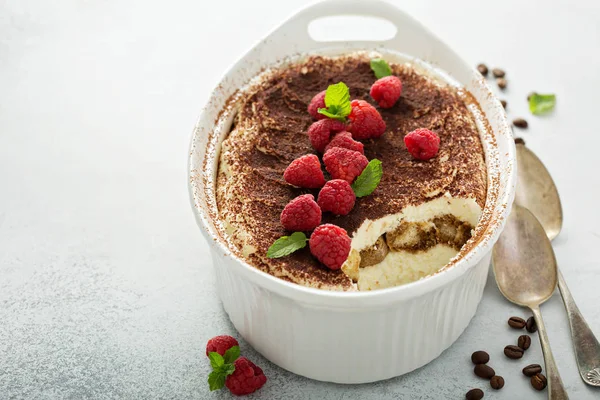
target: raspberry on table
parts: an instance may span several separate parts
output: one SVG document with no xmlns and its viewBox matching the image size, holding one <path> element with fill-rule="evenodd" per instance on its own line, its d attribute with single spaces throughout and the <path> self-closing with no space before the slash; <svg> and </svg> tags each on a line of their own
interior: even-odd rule
<svg viewBox="0 0 600 400">
<path fill-rule="evenodd" d="M 350 121 L 347 130 L 352 133 L 353 138 L 361 140 L 380 137 L 385 131 L 386 125 L 377 109 L 367 102 L 363 100 L 353 100 L 351 103 L 352 110 L 348 117 Z"/>
<path fill-rule="evenodd" d="M 308 112 L 314 119 L 319 120 L 327 118 L 325 115 L 319 113 L 318 110 L 320 108 L 326 108 L 325 101 L 325 97 L 326 91 L 324 90 L 313 97 L 308 107 Z"/>
<path fill-rule="evenodd" d="M 284 176 L 285 181 L 294 186 L 305 188 L 321 188 L 325 183 L 324 175 L 321 169 L 321 165 L 318 157 L 313 154 L 308 154 L 294 160 L 286 169 L 283 176 Z"/>
<path fill-rule="evenodd" d="M 314 196 L 310 194 L 305 194 L 295 198 L 288 203 L 283 210 L 280 217 L 280 221 L 286 230 L 294 232 L 297 231 L 310 231 L 317 227 L 321 222 L 322 213 L 320 207 L 314 200 Z"/>
<path fill-rule="evenodd" d="M 322 263 L 327 267 L 333 270 L 338 270 L 346 260 L 349 254 L 351 247 L 351 240 L 344 229 L 335 225 L 329 224 L 324 224 L 317 227 L 312 234 L 309 240 L 309 245 L 311 253 Z"/>
<path fill-rule="evenodd" d="M 355 194 L 351 186 L 347 181 L 340 179 L 334 179 L 327 182 L 324 187 L 320 190 L 317 202 L 322 211 L 328 211 L 338 215 L 345 215 L 349 214 L 354 206 L 356 198 Z"/>
<path fill-rule="evenodd" d="M 341 132 L 337 133 L 325 148 L 324 152 L 327 152 L 330 148 L 337 147 L 346 148 L 351 150 L 357 151 L 364 155 L 364 146 L 361 142 L 355 141 L 350 133 L 346 131 Z"/>
<path fill-rule="evenodd" d="M 362 154 L 360 152 L 338 147 L 335 147 L 330 149 L 324 154 L 323 159 L 326 169 L 333 179 L 342 179 L 351 184 L 362 172 L 368 164 L 367 158 Z"/>
<path fill-rule="evenodd" d="M 307 132 L 312 145 L 318 152 L 323 153 L 330 140 L 332 134 L 346 130 L 346 125 L 340 121 L 332 119 L 323 119 L 313 123 L 309 128 Z"/>
<path fill-rule="evenodd" d="M 378 103 L 381 108 L 391 108 L 397 101 L 400 98 L 402 90 L 402 81 L 396 76 L 391 75 L 379 79 L 371 86 L 370 93 L 371 97 Z"/>
<path fill-rule="evenodd" d="M 225 381 L 225 386 L 229 389 L 231 393 L 238 396 L 252 393 L 259 389 L 266 383 L 267 379 L 261 368 L 257 366 L 245 357 L 240 357 L 234 362 L 235 370 L 231 375 L 228 375 Z"/>
<path fill-rule="evenodd" d="M 235 346 L 239 346 L 238 341 L 234 338 L 228 335 L 222 335 L 211 338 L 207 343 L 206 350 L 206 354 L 208 357 L 210 352 L 216 352 L 223 356 L 226 351 Z"/>
<path fill-rule="evenodd" d="M 419 160 L 428 160 L 436 156 L 439 150 L 440 144 L 440 138 L 436 133 L 424 128 L 420 128 L 409 133 L 405 136 L 404 141 L 408 151 L 413 157 Z"/>
</svg>

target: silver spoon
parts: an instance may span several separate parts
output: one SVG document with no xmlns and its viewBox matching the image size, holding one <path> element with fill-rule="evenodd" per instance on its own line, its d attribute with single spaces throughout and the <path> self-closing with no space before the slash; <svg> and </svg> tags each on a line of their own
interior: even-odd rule
<svg viewBox="0 0 600 400">
<path fill-rule="evenodd" d="M 551 176 L 539 158 L 522 143 L 517 143 L 518 182 L 515 203 L 527 208 L 538 218 L 550 240 L 556 238 L 561 230 L 563 222 L 563 217 L 561 204 L 557 189 Z M 600 387 L 600 344 L 583 317 L 574 300 L 559 269 L 558 271 L 558 285 L 568 316 L 578 369 L 581 377 L 585 383 L 594 386 Z"/>
<path fill-rule="evenodd" d="M 552 246 L 546 235 L 543 227 L 532 213 L 525 208 L 515 205 L 507 220 L 505 228 L 493 250 L 493 267 L 498 286 L 503 295 L 512 302 L 518 305 L 530 308 L 536 321 L 545 362 L 545 369 L 548 382 L 549 400 L 564 400 L 569 398 L 563 384 L 552 353 L 540 310 L 540 305 L 551 297 L 557 285 L 557 268 L 556 261 Z"/>
</svg>

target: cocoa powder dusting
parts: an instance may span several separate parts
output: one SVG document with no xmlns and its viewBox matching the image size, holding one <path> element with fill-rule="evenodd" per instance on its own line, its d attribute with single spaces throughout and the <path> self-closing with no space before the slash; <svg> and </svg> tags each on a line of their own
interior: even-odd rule
<svg viewBox="0 0 600 400">
<path fill-rule="evenodd" d="M 282 259 L 266 259 L 267 248 L 278 238 L 288 234 L 279 223 L 279 215 L 286 204 L 297 195 L 311 193 L 317 198 L 318 190 L 295 189 L 284 181 L 283 172 L 292 160 L 308 153 L 315 153 L 305 132 L 313 121 L 306 109 L 313 96 L 331 84 L 343 81 L 349 86 L 352 99 L 362 99 L 376 105 L 368 94 L 371 86 L 376 79 L 365 56 L 340 58 L 311 57 L 306 61 L 272 73 L 268 79 L 253 87 L 242 98 L 235 128 L 224 142 L 220 158 L 221 168 L 217 181 L 217 200 L 220 216 L 235 232 L 231 241 L 255 250 L 248 260 L 257 268 L 296 283 L 325 289 L 352 290 L 351 279 L 340 271 L 332 271 L 320 265 L 310 254 L 308 247 Z M 454 196 L 475 198 L 483 210 L 486 198 L 486 169 L 480 137 L 473 117 L 454 88 L 442 86 L 406 65 L 392 65 L 393 72 L 403 83 L 402 97 L 391 109 L 378 109 L 387 125 L 386 133 L 378 139 L 364 141 L 366 158 L 382 160 L 384 173 L 380 184 L 373 194 L 358 199 L 351 214 L 341 217 L 323 213 L 323 223 L 333 223 L 346 229 L 351 236 L 366 219 L 374 220 L 389 214 L 400 212 L 407 205 L 419 204 L 443 195 L 447 192 Z M 437 157 L 427 161 L 417 161 L 407 152 L 403 139 L 406 134 L 418 128 L 427 128 L 437 133 L 442 141 Z"/>
</svg>

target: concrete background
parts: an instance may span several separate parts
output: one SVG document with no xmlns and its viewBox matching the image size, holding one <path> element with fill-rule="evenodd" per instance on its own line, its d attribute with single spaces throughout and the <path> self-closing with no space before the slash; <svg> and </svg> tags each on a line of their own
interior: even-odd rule
<svg viewBox="0 0 600 400">
<path fill-rule="evenodd" d="M 205 381 L 210 367 L 203 353 L 207 339 L 218 334 L 236 334 L 219 302 L 206 245 L 195 223 L 188 202 L 186 171 L 188 142 L 197 114 L 226 68 L 265 34 L 307 1 L 161 1 L 127 0 L 82 1 L 0 0 L 0 399 L 189 399 L 230 398 L 226 391 L 211 394 Z M 598 301 L 600 266 L 595 250 L 600 246 L 600 215 L 597 210 L 600 181 L 596 162 L 600 144 L 597 125 L 600 58 L 600 7 L 596 1 L 549 1 L 456 2 L 440 1 L 395 1 L 443 38 L 473 65 L 481 61 L 506 69 L 509 87 L 504 94 L 511 117 L 526 116 L 531 128 L 519 133 L 548 165 L 564 202 L 565 227 L 555 244 L 558 261 L 579 305 L 595 332 L 600 335 L 600 309 Z M 518 334 L 507 327 L 506 318 L 526 313 L 502 299 L 490 274 L 484 298 L 470 327 L 437 361 L 408 375 L 375 384 L 348 386 L 316 382 L 289 373 L 266 361 L 242 341 L 242 351 L 265 370 L 269 383 L 251 398 L 278 399 L 460 399 L 470 387 L 484 387 L 487 399 L 543 399 L 547 393 L 535 393 L 519 371 L 525 364 L 542 361 L 537 338 L 524 359 L 514 362 L 502 356 L 503 347 L 514 342 Z M 550 339 L 572 400 L 600 398 L 600 391 L 587 388 L 578 377 L 562 304 L 556 295 L 543 308 Z M 491 352 L 491 365 L 507 380 L 504 390 L 494 393 L 471 372 L 470 353 L 481 348 Z M 556 111 L 548 117 L 529 117 L 525 97 L 532 90 L 558 94 Z"/>
</svg>

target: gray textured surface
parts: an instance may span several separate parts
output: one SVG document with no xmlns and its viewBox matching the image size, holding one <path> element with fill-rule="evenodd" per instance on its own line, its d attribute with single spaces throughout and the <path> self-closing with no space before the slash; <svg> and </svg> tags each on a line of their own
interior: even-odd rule
<svg viewBox="0 0 600 400">
<path fill-rule="evenodd" d="M 187 196 L 185 167 L 188 139 L 198 111 L 225 68 L 303 2 L 268 1 L 262 12 L 251 2 L 230 3 L 181 0 L 157 3 L 138 0 L 79 1 L 1 0 L 0 5 L 0 307 L 0 399 L 229 398 L 227 393 L 209 394 L 205 381 L 209 366 L 203 355 L 206 340 L 215 334 L 236 334 L 219 304 L 206 246 L 192 218 Z M 522 135 L 546 163 L 557 181 L 565 207 L 566 227 L 554 246 L 565 276 L 592 328 L 600 335 L 598 296 L 600 265 L 595 250 L 600 244 L 600 215 L 597 211 L 597 197 L 587 195 L 586 189 L 598 194 L 600 178 L 594 171 L 600 145 L 596 123 L 600 60 L 600 10 L 593 0 L 550 6 L 546 1 L 505 1 L 500 8 L 493 2 L 466 2 L 461 6 L 442 0 L 401 4 L 440 35 L 473 65 L 481 60 L 506 68 L 510 86 L 505 95 L 512 116 L 528 115 L 524 98 L 530 90 L 558 92 L 559 105 L 551 117 L 530 118 L 530 129 Z M 317 382 L 292 375 L 267 362 L 242 341 L 242 351 L 264 368 L 270 382 L 253 398 L 318 399 L 460 399 L 469 387 L 485 387 L 487 399 L 544 399 L 545 393 L 534 393 L 518 370 L 527 363 L 542 361 L 537 339 L 523 361 L 513 362 L 501 355 L 504 345 L 514 342 L 518 334 L 506 328 L 505 319 L 522 311 L 502 299 L 490 275 L 484 299 L 473 322 L 456 344 L 430 365 L 406 376 L 370 385 L 344 386 Z M 600 391 L 586 388 L 577 375 L 561 301 L 555 296 L 543 309 L 558 364 L 573 400 L 600 398 Z M 470 352 L 482 348 L 492 353 L 491 363 L 507 382 L 503 390 L 494 394 L 471 373 Z"/>
</svg>

